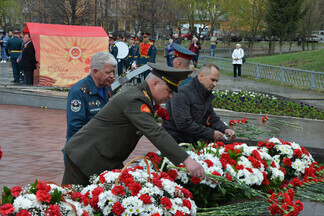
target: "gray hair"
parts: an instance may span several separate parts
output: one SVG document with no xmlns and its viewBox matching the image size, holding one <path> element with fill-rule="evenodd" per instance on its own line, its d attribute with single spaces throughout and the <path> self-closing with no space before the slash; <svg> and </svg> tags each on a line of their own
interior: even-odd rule
<svg viewBox="0 0 324 216">
<path fill-rule="evenodd" d="M 110 64 L 114 66 L 118 65 L 117 64 L 117 62 L 114 56 L 110 53 L 106 51 L 102 51 L 93 55 L 91 59 L 91 74 L 94 69 L 102 70 L 101 69 L 103 68 L 104 64 Z"/>
<path fill-rule="evenodd" d="M 219 72 L 219 68 L 214 64 L 210 63 L 205 63 L 207 64 L 204 64 L 201 68 L 199 73 L 210 74 L 211 72 L 212 67 L 216 68 Z"/>
<path fill-rule="evenodd" d="M 165 81 L 164 81 L 160 78 L 152 73 L 149 73 L 145 80 L 149 83 L 150 82 L 154 82 L 152 81 L 158 80 L 160 84 L 161 83 L 165 83 Z"/>
</svg>

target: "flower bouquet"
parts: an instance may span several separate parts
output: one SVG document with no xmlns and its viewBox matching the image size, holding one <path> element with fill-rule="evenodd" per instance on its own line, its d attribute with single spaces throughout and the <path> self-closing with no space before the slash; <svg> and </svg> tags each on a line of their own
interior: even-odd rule
<svg viewBox="0 0 324 216">
<path fill-rule="evenodd" d="M 106 171 L 98 176 L 94 176 L 91 180 L 91 184 L 83 189 L 80 194 L 81 194 L 82 199 L 78 200 L 86 206 L 90 205 L 95 213 L 102 215 L 152 215 L 156 216 L 163 215 L 195 215 L 197 210 L 195 203 L 192 199 L 192 195 L 190 191 L 177 184 L 170 176 L 163 172 L 150 172 L 150 168 L 145 169 L 139 165 L 132 168 L 127 167 L 132 161 L 121 170 Z M 143 159 L 147 164 L 147 158 Z"/>
<path fill-rule="evenodd" d="M 5 186 L 2 195 L 2 205 L 0 208 L 0 215 L 3 216 L 9 215 L 24 216 L 30 216 L 43 215 L 50 216 L 71 215 L 75 215 L 86 216 L 92 213 L 92 209 L 86 207 L 81 203 L 79 203 L 71 199 L 69 194 L 72 193 L 72 188 L 59 186 L 53 183 L 41 181 L 36 181 L 33 183 L 28 185 L 22 189 L 22 188 L 18 186 L 14 187 L 11 190 Z"/>
</svg>

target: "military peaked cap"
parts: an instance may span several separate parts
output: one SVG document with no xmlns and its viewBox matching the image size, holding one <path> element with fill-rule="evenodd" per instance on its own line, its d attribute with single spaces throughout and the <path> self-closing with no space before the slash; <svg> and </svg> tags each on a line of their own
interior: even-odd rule
<svg viewBox="0 0 324 216">
<path fill-rule="evenodd" d="M 188 49 L 184 47 L 179 44 L 175 43 L 173 43 L 174 55 L 174 57 L 179 57 L 192 60 L 195 55 L 196 57 L 196 54 Z"/>
<path fill-rule="evenodd" d="M 148 63 L 148 67 L 149 65 L 152 69 L 152 73 L 156 76 L 160 78 L 165 81 L 172 91 L 178 92 L 178 87 L 182 81 L 183 80 L 187 78 L 192 72 L 192 70 L 186 69 L 179 69 L 171 67 L 160 65 L 153 63 Z"/>
</svg>

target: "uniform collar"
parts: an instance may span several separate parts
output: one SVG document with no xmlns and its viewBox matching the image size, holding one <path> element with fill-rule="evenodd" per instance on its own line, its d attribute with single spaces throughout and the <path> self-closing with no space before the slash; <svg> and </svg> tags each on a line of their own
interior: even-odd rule
<svg viewBox="0 0 324 216">
<path fill-rule="evenodd" d="M 146 91 L 149 97 L 150 97 L 150 100 L 152 103 L 153 106 L 153 102 L 154 100 L 152 94 L 148 85 L 146 81 L 142 82 L 139 86 L 140 89 Z"/>
<path fill-rule="evenodd" d="M 98 88 L 95 83 L 90 73 L 87 77 L 87 78 L 89 84 L 88 86 L 89 90 L 89 94 L 92 95 L 97 94 L 101 95 L 100 94 L 98 90 Z M 106 98 L 107 94 L 107 89 L 106 87 L 102 88 L 104 89 L 104 95 Z"/>
</svg>

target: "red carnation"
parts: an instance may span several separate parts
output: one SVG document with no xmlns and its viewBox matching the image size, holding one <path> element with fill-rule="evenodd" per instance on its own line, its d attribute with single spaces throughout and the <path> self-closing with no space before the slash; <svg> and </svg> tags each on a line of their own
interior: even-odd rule
<svg viewBox="0 0 324 216">
<path fill-rule="evenodd" d="M 156 163 L 160 163 L 161 159 L 158 155 L 157 157 L 157 154 L 153 152 L 150 152 L 145 155 L 150 158 L 150 159 Z"/>
<path fill-rule="evenodd" d="M 190 211 L 192 206 L 190 201 L 185 199 L 184 198 L 182 206 L 184 206 L 188 208 Z"/>
<path fill-rule="evenodd" d="M 90 201 L 90 205 L 96 212 L 99 208 L 98 206 L 99 198 L 98 196 L 94 196 Z"/>
<path fill-rule="evenodd" d="M 272 215 L 276 215 L 280 213 L 281 211 L 279 207 L 277 206 L 279 205 L 273 204 L 267 209 L 269 209 Z"/>
<path fill-rule="evenodd" d="M 102 187 L 98 187 L 96 188 L 92 191 L 92 195 L 95 197 L 95 196 L 99 196 L 103 191 L 104 193 L 104 189 Z"/>
<path fill-rule="evenodd" d="M 36 187 L 38 190 L 43 190 L 47 192 L 49 192 L 51 190 L 51 186 L 46 184 L 46 182 L 44 181 L 39 181 Z"/>
<path fill-rule="evenodd" d="M 79 192 L 74 192 L 71 196 L 72 200 L 75 201 L 81 201 L 82 199 L 82 194 Z"/>
<path fill-rule="evenodd" d="M 295 193 L 293 189 L 292 190 L 291 188 L 287 190 L 287 192 L 293 201 Z"/>
<path fill-rule="evenodd" d="M 23 189 L 19 186 L 16 186 L 11 189 L 11 193 L 13 197 L 18 197 L 20 193 L 22 190 Z"/>
<path fill-rule="evenodd" d="M 120 215 L 124 212 L 124 208 L 121 204 L 120 202 L 116 202 L 112 207 L 112 213 L 117 214 L 115 215 Z"/>
<path fill-rule="evenodd" d="M 204 161 L 207 165 L 208 167 L 212 167 L 213 166 L 213 162 L 211 160 L 207 159 L 204 160 Z"/>
<path fill-rule="evenodd" d="M 274 169 L 275 168 L 277 167 L 274 161 L 272 161 L 271 165 Z"/>
<path fill-rule="evenodd" d="M 296 155 L 297 158 L 300 158 L 302 155 L 302 151 L 300 149 L 296 149 L 293 151 L 294 155 Z"/>
<path fill-rule="evenodd" d="M 169 198 L 165 197 L 164 197 L 160 199 L 160 202 L 163 206 L 164 204 L 164 206 L 167 210 L 171 209 L 172 205 L 172 203 Z"/>
<path fill-rule="evenodd" d="M 307 148 L 301 147 L 302 152 L 308 156 L 309 156 L 309 152 L 305 149 Z"/>
<path fill-rule="evenodd" d="M 156 106 L 155 107 L 155 111 L 156 109 L 155 113 L 165 121 L 166 119 L 166 121 L 169 120 L 169 114 L 167 110 L 158 105 Z"/>
<path fill-rule="evenodd" d="M 134 182 L 128 186 L 129 190 L 132 191 L 131 195 L 133 196 L 137 196 L 137 195 L 142 188 L 142 185 L 141 184 L 137 182 Z"/>
<path fill-rule="evenodd" d="M 212 175 L 218 176 L 222 176 L 221 175 L 219 172 L 215 171 L 214 172 L 213 170 Z"/>
<path fill-rule="evenodd" d="M 297 187 L 303 184 L 302 183 L 296 176 L 294 179 L 293 177 L 292 184 L 293 186 Z"/>
<path fill-rule="evenodd" d="M 52 205 L 52 204 L 47 208 L 46 212 L 46 216 L 61 216 L 61 213 L 58 205 L 56 204 Z"/>
<path fill-rule="evenodd" d="M 286 176 L 286 172 L 287 173 L 285 168 L 284 167 L 280 167 L 279 170 L 282 171 Z"/>
<path fill-rule="evenodd" d="M 2 216 L 6 216 L 14 212 L 15 209 L 14 208 L 13 204 L 9 203 L 5 204 L 0 207 L 0 215 Z"/>
<path fill-rule="evenodd" d="M 3 153 L 1 149 L 1 145 L 0 147 L 0 160 L 2 157 Z"/>
<path fill-rule="evenodd" d="M 140 197 L 140 200 L 142 200 L 144 204 L 151 204 L 152 202 L 151 197 L 150 196 L 146 194 L 142 194 Z"/>
<path fill-rule="evenodd" d="M 283 161 L 283 165 L 285 165 L 289 167 L 292 165 L 292 162 L 290 158 L 285 158 Z"/>
<path fill-rule="evenodd" d="M 178 210 L 177 210 L 174 216 L 184 216 L 184 213 L 182 211 Z"/>
<path fill-rule="evenodd" d="M 160 189 L 162 188 L 162 182 L 158 177 L 154 177 L 152 181 L 152 183 Z"/>
<path fill-rule="evenodd" d="M 244 121 L 242 120 L 244 119 L 238 119 L 237 121 L 238 123 L 242 123 L 242 125 Z"/>
<path fill-rule="evenodd" d="M 25 209 L 24 209 L 20 211 L 19 211 L 16 216 L 31 216 L 31 213 L 29 212 Z"/>
<path fill-rule="evenodd" d="M 106 180 L 104 176 L 107 172 L 108 174 L 108 171 L 103 172 L 102 174 L 100 174 L 99 178 L 99 182 L 102 184 L 106 183 Z"/>
<path fill-rule="evenodd" d="M 257 145 L 259 147 L 267 146 L 266 145 L 267 143 L 262 141 L 259 141 Z"/>
<path fill-rule="evenodd" d="M 121 195 L 125 195 L 126 194 L 123 186 L 115 185 L 117 186 L 113 186 L 115 187 L 111 190 L 112 194 L 117 195 L 115 196 Z"/>
<path fill-rule="evenodd" d="M 230 174 L 226 173 L 225 175 L 225 179 L 226 178 L 230 181 L 232 181 L 232 176 Z"/>
<path fill-rule="evenodd" d="M 264 180 L 263 180 L 262 184 L 267 185 L 269 185 L 269 181 L 267 177 L 267 174 L 264 172 L 262 172 Z"/>
<path fill-rule="evenodd" d="M 295 201 L 295 204 L 300 212 L 301 211 L 303 210 L 303 204 L 300 200 L 296 200 L 298 201 Z"/>
<path fill-rule="evenodd" d="M 84 209 L 82 215 L 83 216 L 89 216 L 89 215 Z"/>
<path fill-rule="evenodd" d="M 222 142 L 218 141 L 216 141 L 216 143 L 219 147 L 220 146 L 224 147 L 226 145 Z"/>
<path fill-rule="evenodd" d="M 158 213 L 154 213 L 156 214 L 152 214 L 151 216 L 162 216 Z"/>
<path fill-rule="evenodd" d="M 191 178 L 191 182 L 194 184 L 198 184 L 202 181 L 201 180 L 200 178 L 192 177 Z"/>
<path fill-rule="evenodd" d="M 236 121 L 234 120 L 230 120 L 229 122 L 229 126 L 235 126 L 236 125 Z"/>
<path fill-rule="evenodd" d="M 253 173 L 253 170 L 252 169 L 247 167 L 248 168 L 244 168 L 247 170 L 251 173 Z"/>
<path fill-rule="evenodd" d="M 89 198 L 90 192 L 89 191 L 85 193 L 82 197 L 82 201 L 84 206 L 87 206 L 89 204 L 90 200 Z"/>
<path fill-rule="evenodd" d="M 271 149 L 276 145 L 273 143 L 267 143 L 266 146 L 267 149 Z"/>
<path fill-rule="evenodd" d="M 237 165 L 235 166 L 236 170 L 243 170 L 244 168 L 244 166 L 242 165 Z"/>
<path fill-rule="evenodd" d="M 248 118 L 244 118 L 243 123 L 248 123 Z"/>
<path fill-rule="evenodd" d="M 193 195 L 192 194 L 189 190 L 185 188 L 181 188 L 181 190 L 185 196 L 185 198 L 188 198 L 193 199 Z"/>
<path fill-rule="evenodd" d="M 51 199 L 51 196 L 47 191 L 43 190 L 39 190 L 36 192 L 36 196 L 38 200 L 38 201 L 42 201 L 45 202 L 50 203 Z"/>
<path fill-rule="evenodd" d="M 178 174 L 176 170 L 172 170 L 170 169 L 167 174 L 171 177 L 169 178 L 172 178 L 174 181 L 176 179 Z"/>
<path fill-rule="evenodd" d="M 268 121 L 268 117 L 266 116 L 262 118 L 262 123 L 266 123 L 264 122 Z"/>
</svg>

